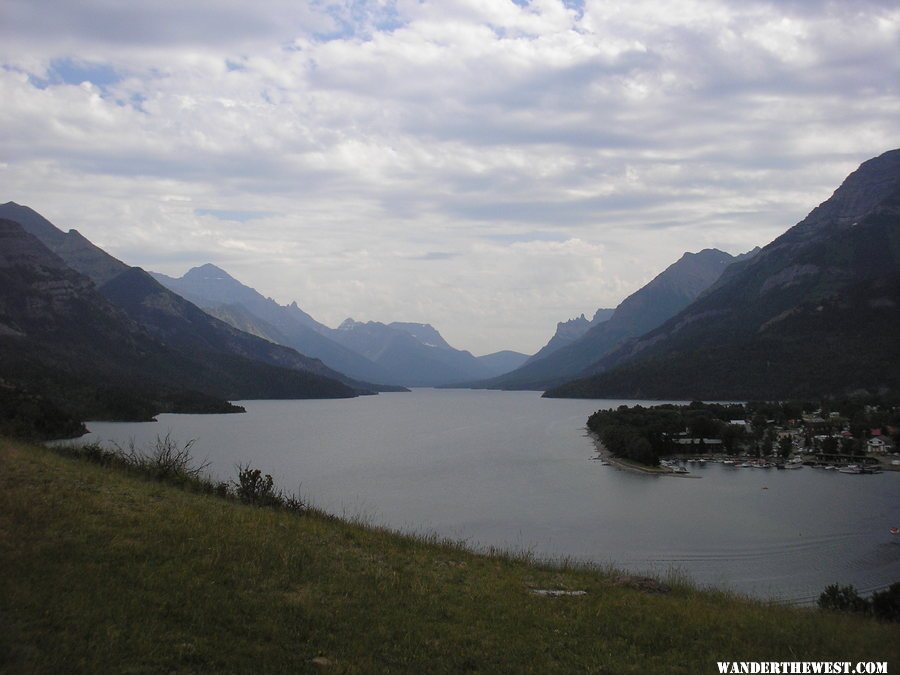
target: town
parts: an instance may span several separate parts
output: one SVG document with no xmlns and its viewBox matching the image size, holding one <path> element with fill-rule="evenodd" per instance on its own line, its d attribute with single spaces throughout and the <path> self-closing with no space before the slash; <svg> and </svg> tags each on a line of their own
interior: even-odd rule
<svg viewBox="0 0 900 675">
<path fill-rule="evenodd" d="M 900 408 L 894 403 L 867 396 L 861 399 L 833 400 L 814 402 L 753 402 L 744 404 L 694 403 L 684 406 L 667 404 L 650 407 L 637 406 L 597 411 L 587 422 L 612 457 L 675 473 L 686 473 L 685 462 L 717 461 L 743 468 L 797 469 L 807 466 L 858 474 L 900 469 L 900 455 L 896 452 L 900 439 Z"/>
</svg>

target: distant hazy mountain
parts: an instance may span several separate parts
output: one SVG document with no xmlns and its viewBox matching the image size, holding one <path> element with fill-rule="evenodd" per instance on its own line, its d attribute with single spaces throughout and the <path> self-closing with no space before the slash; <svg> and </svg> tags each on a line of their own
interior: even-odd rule
<svg viewBox="0 0 900 675">
<path fill-rule="evenodd" d="M 192 303 L 167 289 L 140 268 L 130 268 L 99 287 L 99 292 L 139 323 L 163 343 L 183 353 L 202 359 L 211 352 L 234 355 L 275 366 L 305 371 L 338 380 L 345 376 L 325 366 L 320 360 L 311 358 L 292 349 L 244 332 L 208 314 Z"/>
<path fill-rule="evenodd" d="M 66 234 L 30 208 L 10 202 L 0 206 L 0 217 L 8 213 L 18 218 L 22 227 L 55 253 L 69 266 L 90 278 L 100 292 L 152 335 L 165 344 L 196 359 L 206 350 L 242 357 L 270 365 L 305 371 L 341 381 L 362 392 L 372 392 L 372 386 L 355 380 L 329 368 L 317 359 L 310 358 L 293 350 L 242 332 L 200 310 L 196 306 L 164 287 L 142 270 L 130 267 L 114 258 L 72 229 Z M 271 398 L 264 389 L 256 390 L 260 398 Z"/>
<path fill-rule="evenodd" d="M 389 328 L 405 332 L 414 337 L 420 342 L 426 346 L 444 349 L 453 349 L 433 326 L 429 324 L 402 322 L 393 322 L 387 325 Z"/>
<path fill-rule="evenodd" d="M 389 382 L 411 386 L 438 386 L 487 376 L 492 371 L 469 352 L 452 348 L 434 328 L 427 324 L 400 323 L 388 325 L 377 322 L 357 322 L 348 318 L 333 334 L 340 343 L 373 361 L 390 374 Z"/>
<path fill-rule="evenodd" d="M 592 319 L 588 320 L 584 314 L 564 322 L 558 322 L 555 334 L 545 346 L 528 359 L 528 362 L 537 361 L 546 357 L 561 348 L 573 343 L 583 336 L 591 328 L 610 319 L 615 311 L 614 309 L 601 308 L 596 311 Z"/>
<path fill-rule="evenodd" d="M 599 374 L 558 388 L 547 395 L 649 397 L 725 399 L 808 397 L 845 394 L 861 388 L 871 392 L 900 388 L 900 150 L 894 150 L 861 164 L 823 204 L 749 260 L 739 264 L 698 300 L 654 330 L 612 352 L 595 366 Z"/>
<path fill-rule="evenodd" d="M 697 253 L 687 253 L 639 290 L 624 300 L 608 319 L 591 327 L 579 338 L 539 359 L 534 358 L 517 370 L 497 378 L 472 385 L 504 389 L 545 389 L 572 379 L 627 340 L 643 334 L 659 325 L 685 307 L 715 282 L 734 258 L 727 253 L 714 249 L 707 249 Z"/>
<path fill-rule="evenodd" d="M 328 366 L 362 380 L 380 383 L 380 389 L 401 388 L 405 386 L 436 386 L 474 377 L 488 377 L 500 372 L 500 359 L 483 363 L 467 352 L 455 349 L 429 324 L 405 322 L 383 323 L 359 323 L 349 320 L 336 330 L 317 321 L 294 303 L 283 306 L 242 283 L 217 266 L 206 264 L 190 270 L 180 278 L 159 274 L 152 275 L 169 289 L 190 300 L 211 314 L 239 329 L 277 343 L 290 346 L 305 354 L 321 359 Z"/>
<path fill-rule="evenodd" d="M 282 330 L 292 331 L 296 325 L 302 325 L 325 335 L 331 330 L 317 321 L 297 306 L 296 302 L 286 306 L 280 305 L 272 299 L 264 296 L 254 289 L 245 285 L 217 266 L 208 263 L 191 269 L 178 279 L 160 273 L 150 273 L 160 282 L 183 297 L 203 308 L 232 304 L 242 305 L 254 315 Z"/>
<path fill-rule="evenodd" d="M 278 367 L 214 350 L 195 355 L 163 344 L 123 310 L 101 295 L 92 280 L 77 272 L 14 221 L 0 220 L 0 380 L 41 396 L 80 418 L 125 419 L 146 419 L 161 411 L 225 412 L 233 408 L 224 399 L 280 397 L 291 398 L 352 396 L 356 393 L 344 384 L 312 373 Z"/>
<path fill-rule="evenodd" d="M 529 355 L 509 350 L 503 350 L 497 352 L 477 357 L 477 360 L 491 372 L 492 376 L 498 376 L 514 370 L 522 365 L 529 359 Z"/>
<path fill-rule="evenodd" d="M 291 347 L 306 355 L 319 359 L 329 367 L 358 380 L 383 384 L 392 384 L 391 375 L 368 359 L 334 340 L 332 329 L 318 322 L 294 303 L 284 306 L 245 285 L 214 264 L 207 264 L 191 269 L 179 279 L 157 273 L 151 273 L 163 285 L 217 317 L 237 328 L 279 344 Z M 396 388 L 376 386 L 377 389 Z"/>
</svg>

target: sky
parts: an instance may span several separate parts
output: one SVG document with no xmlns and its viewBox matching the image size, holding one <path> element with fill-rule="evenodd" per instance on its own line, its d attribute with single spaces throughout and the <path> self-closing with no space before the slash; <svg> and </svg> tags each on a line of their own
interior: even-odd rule
<svg viewBox="0 0 900 675">
<path fill-rule="evenodd" d="M 209 261 L 281 303 L 293 302 L 332 327 L 344 319 L 430 322 L 455 346 L 481 354 L 507 348 L 531 354 L 547 342 L 559 321 L 615 305 L 688 251 L 714 247 L 736 254 L 769 242 L 826 199 L 860 162 L 900 145 L 900 2 L 891 1 L 621 0 L 374 0 L 323 1 L 271 0 L 2 0 L 0 21 L 0 200 L 30 205 L 63 229 L 74 228 L 125 262 L 176 276 Z"/>
</svg>

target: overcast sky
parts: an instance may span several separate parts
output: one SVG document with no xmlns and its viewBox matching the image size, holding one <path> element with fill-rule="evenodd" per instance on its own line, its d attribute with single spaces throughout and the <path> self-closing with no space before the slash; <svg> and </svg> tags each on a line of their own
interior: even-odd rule
<svg viewBox="0 0 900 675">
<path fill-rule="evenodd" d="M 900 144 L 900 2 L 760 2 L 489 0 L 303 2 L 292 0 L 2 0 L 0 15 L 0 198 L 30 205 L 64 229 L 75 228 L 129 264 L 176 275 L 210 261 L 283 304 L 292 301 L 332 327 L 344 319 L 432 322 L 453 345 L 479 354 L 507 348 L 532 353 L 552 335 L 556 322 L 621 301 L 685 252 L 714 246 L 735 254 L 770 241 L 826 198 L 858 163 Z"/>
</svg>

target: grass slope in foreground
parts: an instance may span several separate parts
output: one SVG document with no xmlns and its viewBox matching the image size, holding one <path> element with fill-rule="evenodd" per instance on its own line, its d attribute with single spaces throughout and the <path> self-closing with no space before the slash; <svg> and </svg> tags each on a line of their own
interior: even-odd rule
<svg viewBox="0 0 900 675">
<path fill-rule="evenodd" d="M 498 671 L 537 672 L 716 672 L 715 660 L 889 660 L 891 669 L 900 663 L 900 628 L 850 616 L 772 606 L 678 586 L 669 594 L 651 595 L 614 585 L 614 575 L 589 570 L 544 567 L 506 556 L 475 555 L 456 546 L 431 543 L 325 517 L 258 508 L 195 493 L 16 442 L 0 441 L 0 672 L 168 672 L 172 671 L 295 672 L 314 669 L 313 658 L 325 656 L 332 672 L 411 671 L 419 672 Z M 529 589 L 586 590 L 580 597 L 541 597 Z"/>
</svg>

